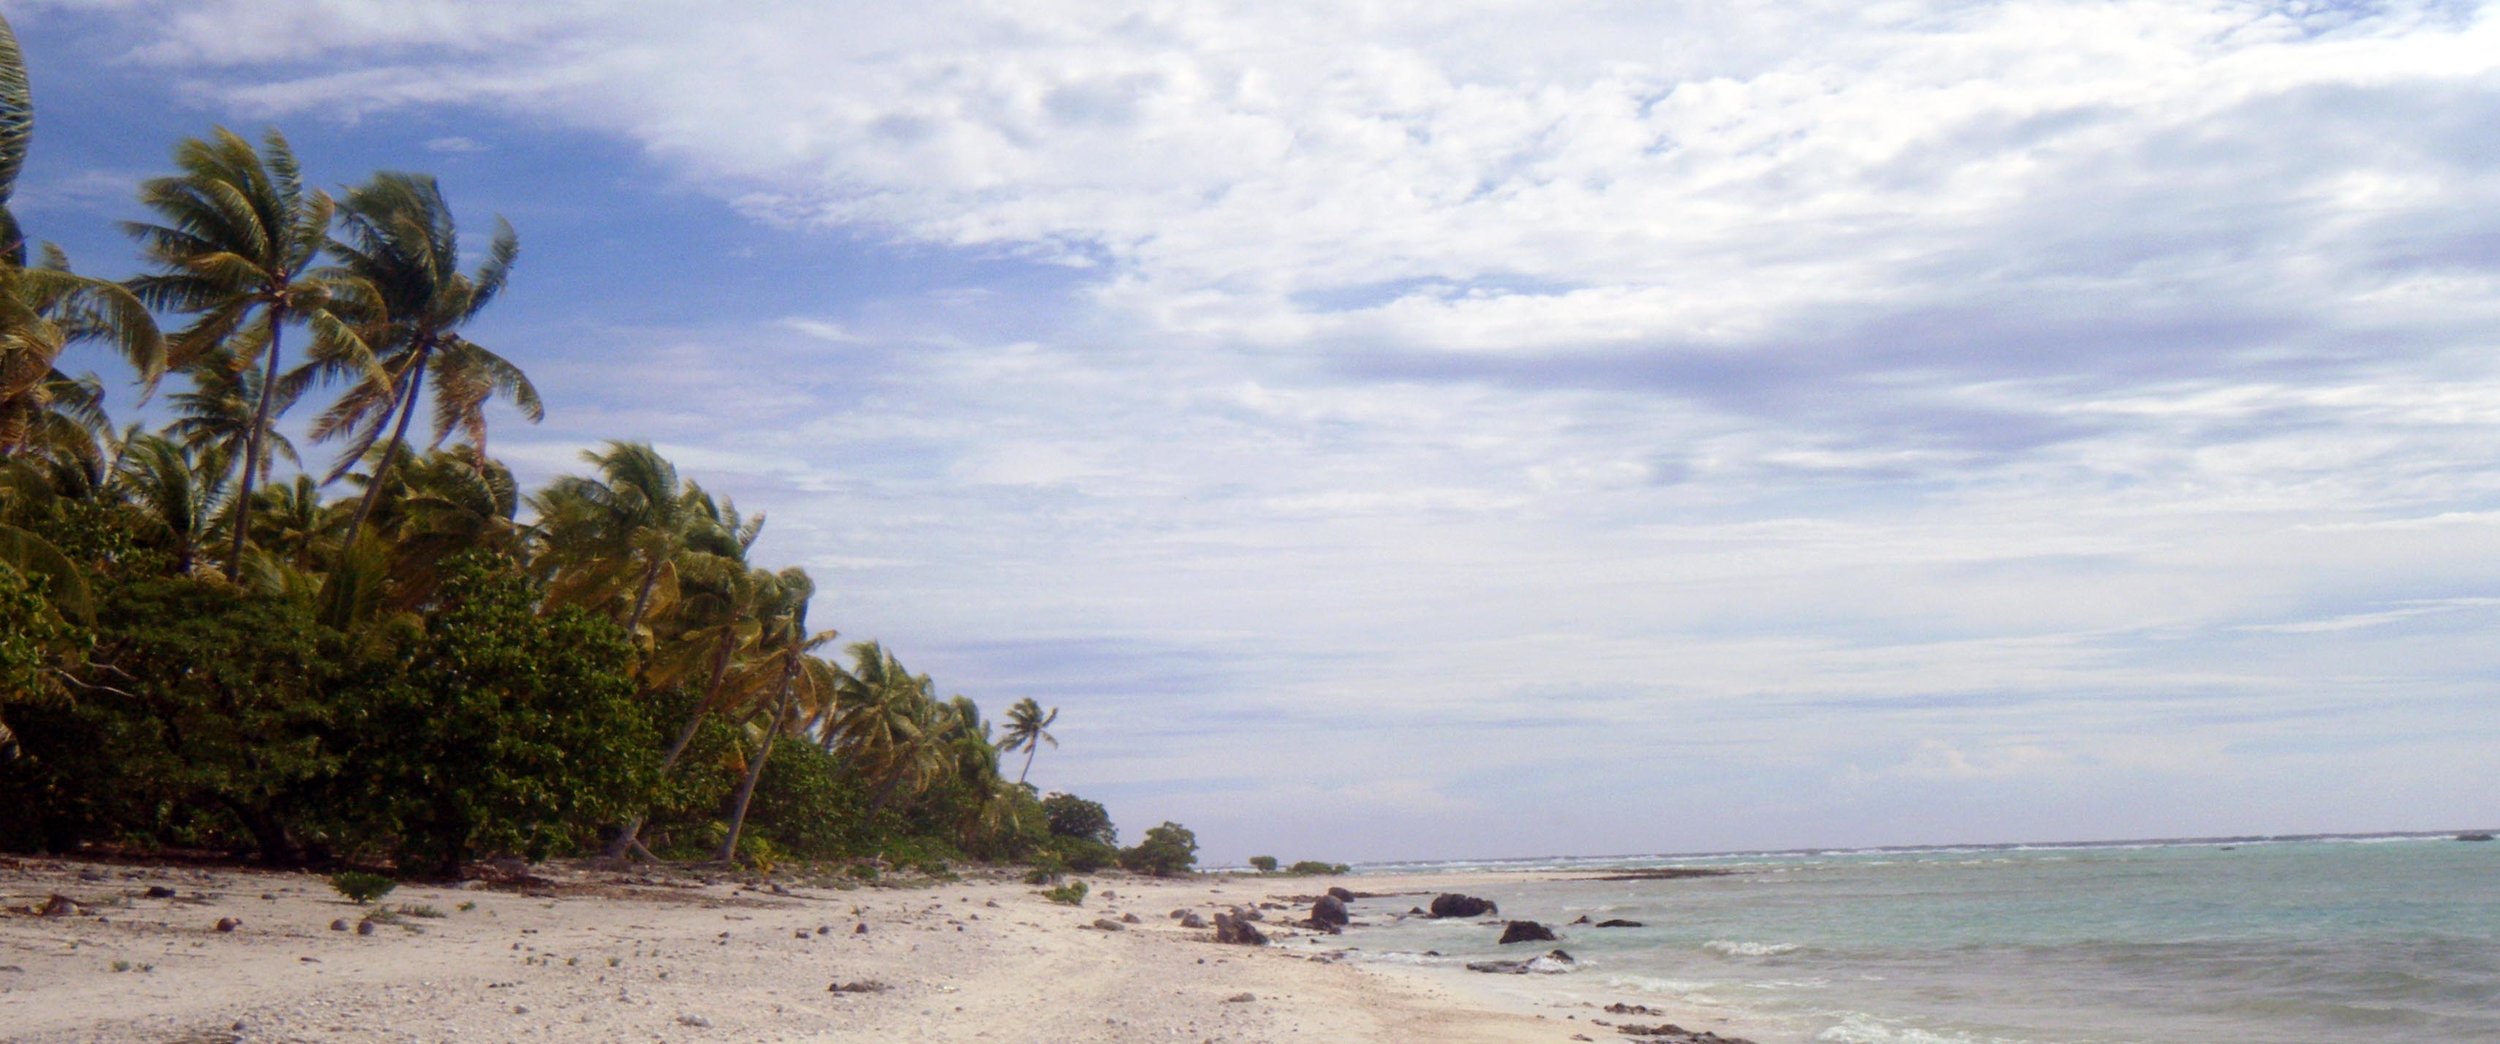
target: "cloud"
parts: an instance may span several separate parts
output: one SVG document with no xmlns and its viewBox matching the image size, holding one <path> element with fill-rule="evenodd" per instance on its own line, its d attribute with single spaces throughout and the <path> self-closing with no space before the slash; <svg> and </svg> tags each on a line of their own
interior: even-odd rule
<svg viewBox="0 0 2500 1044">
<path fill-rule="evenodd" d="M 472 153 L 491 151 L 491 147 L 470 137 L 462 136 L 444 136 L 427 140 L 423 145 L 427 150 L 439 153 L 455 154 Z"/>
</svg>

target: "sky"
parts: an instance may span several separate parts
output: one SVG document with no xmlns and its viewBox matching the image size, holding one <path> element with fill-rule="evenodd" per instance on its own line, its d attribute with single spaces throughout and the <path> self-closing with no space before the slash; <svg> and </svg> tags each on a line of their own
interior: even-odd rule
<svg viewBox="0 0 2500 1044">
<path fill-rule="evenodd" d="M 1263 854 L 1337 861 L 2448 828 L 2500 824 L 2500 269 L 2500 6 L 2479 3 L 2003 2 L 920 2 L 588 0 L 11 0 L 37 94 L 36 144 L 13 209 L 98 275 L 136 265 L 116 227 L 182 135 L 281 127 L 323 185 L 399 168 L 438 174 L 476 250 L 499 213 L 520 231 L 520 268 L 472 335 L 526 367 L 549 404 L 541 425 L 500 414 L 490 447 L 535 483 L 606 439 L 649 439 L 705 485 L 770 516 L 756 559 L 812 573 L 823 619 L 998 713 L 1024 695 L 1062 710 L 1033 782 L 1103 800 L 1131 839 L 1163 819 L 1192 826 L 1212 864 Z"/>
</svg>

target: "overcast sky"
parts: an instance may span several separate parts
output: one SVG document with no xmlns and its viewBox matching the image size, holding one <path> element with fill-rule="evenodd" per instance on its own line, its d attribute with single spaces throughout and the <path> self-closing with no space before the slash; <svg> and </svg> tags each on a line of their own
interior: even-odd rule
<svg viewBox="0 0 2500 1044">
<path fill-rule="evenodd" d="M 1027 694 L 1063 710 L 1034 780 L 1104 800 L 1131 838 L 1163 818 L 1194 826 L 1209 858 L 1384 859 L 2491 826 L 2500 813 L 2500 9 L 2477 3 L 1994 3 L 954 2 L 362 0 L 8 2 L 36 83 L 38 136 L 16 211 L 94 272 L 128 271 L 132 190 L 186 133 L 282 126 L 326 185 L 389 168 L 436 172 L 478 243 L 501 212 L 524 244 L 518 279 L 476 335 L 528 368 L 550 403 L 543 426 L 503 416 L 493 447 L 536 481 L 606 437 L 654 440 L 696 478 L 771 516 L 759 558 L 814 574 L 824 618 L 993 711 Z"/>
</svg>

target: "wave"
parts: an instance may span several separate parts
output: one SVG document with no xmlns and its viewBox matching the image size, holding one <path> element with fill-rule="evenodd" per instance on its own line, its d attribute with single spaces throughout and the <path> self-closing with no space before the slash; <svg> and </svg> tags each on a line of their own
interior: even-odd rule
<svg viewBox="0 0 2500 1044">
<path fill-rule="evenodd" d="M 1801 949 L 1801 945 L 1788 943 L 1765 943 L 1714 939 L 1703 944 L 1703 949 L 1725 956 L 1738 957 L 1762 957 L 1777 956 L 1792 953 Z"/>
</svg>

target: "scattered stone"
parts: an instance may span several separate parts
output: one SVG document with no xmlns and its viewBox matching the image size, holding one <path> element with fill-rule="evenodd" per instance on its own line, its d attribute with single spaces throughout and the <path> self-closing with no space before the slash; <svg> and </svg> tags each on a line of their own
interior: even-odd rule
<svg viewBox="0 0 2500 1044">
<path fill-rule="evenodd" d="M 820 925 L 816 930 L 816 934 L 820 936 L 829 935 L 832 930 L 830 925 Z"/>
<path fill-rule="evenodd" d="M 868 933 L 868 927 L 864 922 L 860 922 L 854 927 L 853 935 L 863 935 Z"/>
<path fill-rule="evenodd" d="M 1106 918 L 1098 918 L 1092 923 L 1092 927 L 1099 930 L 1113 932 L 1124 931 L 1126 926 L 1122 922 Z"/>
<path fill-rule="evenodd" d="M 1335 889 L 1328 895 L 1320 897 L 1313 905 L 1310 917 L 1312 922 L 1331 928 L 1341 928 L 1350 922 L 1350 913 L 1344 900 L 1334 893 L 1343 889 Z"/>
<path fill-rule="evenodd" d="M 62 917 L 71 916 L 81 912 L 80 904 L 66 896 L 52 893 L 37 912 L 42 917 Z"/>
<path fill-rule="evenodd" d="M 329 926 L 330 930 L 337 932 L 344 932 L 350 930 L 349 922 L 343 918 L 332 920 Z"/>
<path fill-rule="evenodd" d="M 1472 917 L 1498 913 L 1498 905 L 1488 900 L 1455 893 L 1443 893 L 1432 899 L 1428 914 L 1435 918 Z"/>
<path fill-rule="evenodd" d="M 1340 886 L 1331 886 L 1325 894 L 1342 902 L 1350 903 L 1356 900 L 1356 894 L 1349 890 Z"/>
<path fill-rule="evenodd" d="M 1169 915 L 1169 919 L 1178 920 L 1183 919 L 1187 911 L 1183 909 L 1173 909 Z"/>
<path fill-rule="evenodd" d="M 1207 923 L 1204 918 L 1194 911 L 1190 911 L 1183 914 L 1180 920 L 1180 925 L 1185 928 L 1193 929 L 1206 927 Z"/>
<path fill-rule="evenodd" d="M 1257 1000 L 1256 995 L 1245 991 L 1226 998 L 1226 1003 L 1251 1003 Z"/>
<path fill-rule="evenodd" d="M 1235 920 L 1243 920 L 1255 922 L 1264 921 L 1264 913 L 1256 907 L 1247 907 L 1235 906 L 1231 912 Z"/>
<path fill-rule="evenodd" d="M 1123 914 L 1120 919 L 1123 923 L 1130 924 L 1137 924 L 1142 923 L 1141 919 L 1134 913 Z"/>
<path fill-rule="evenodd" d="M 145 897 L 155 899 L 168 899 L 173 898 L 177 895 L 177 891 L 171 887 L 160 885 L 154 885 L 146 889 Z"/>
<path fill-rule="evenodd" d="M 1618 1002 L 1607 1006 L 1603 1010 L 1610 1014 L 1631 1015 L 1661 1015 L 1666 1013 L 1643 1005 L 1623 1003 Z"/>
<path fill-rule="evenodd" d="M 1000 904 L 993 900 L 985 901 L 985 906 L 992 908 L 998 908 Z"/>
<path fill-rule="evenodd" d="M 1587 925 L 1591 923 L 1590 918 L 1584 914 L 1569 922 L 1572 925 Z"/>
<path fill-rule="evenodd" d="M 811 933 L 804 929 L 799 929 L 794 931 L 794 937 L 804 940 L 812 937 Z"/>
<path fill-rule="evenodd" d="M 260 898 L 265 901 L 275 901 L 278 897 L 273 893 L 262 893 Z"/>
<path fill-rule="evenodd" d="M 359 936 L 369 936 L 375 934 L 376 928 L 373 922 L 369 921 L 361 921 L 357 923 L 356 932 Z"/>
<path fill-rule="evenodd" d="M 1549 928 L 1532 921 L 1508 921 L 1499 944 L 1506 945 L 1520 942 L 1539 941 L 1555 941 L 1556 937 Z"/>
<path fill-rule="evenodd" d="M 229 917 L 219 919 L 214 930 L 221 933 L 231 933 L 240 927 L 241 922 L 237 919 Z"/>
<path fill-rule="evenodd" d="M 841 993 L 868 993 L 883 992 L 891 988 L 886 984 L 872 980 L 860 980 L 851 982 L 839 982 L 829 985 L 828 992 Z"/>
<path fill-rule="evenodd" d="M 1645 922 L 1623 919 L 1609 919 L 1597 923 L 1594 927 L 1603 928 L 1638 928 L 1645 927 Z"/>
<path fill-rule="evenodd" d="M 1217 913 L 1214 920 L 1215 941 L 1219 943 L 1259 946 L 1266 946 L 1270 941 L 1257 927 L 1248 921 L 1227 913 Z"/>
<path fill-rule="evenodd" d="M 516 1015 L 525 1015 L 529 1013 L 530 1009 L 524 1005 L 514 1005 L 511 1012 Z"/>
<path fill-rule="evenodd" d="M 697 1028 L 708 1028 L 712 1025 L 707 1018 L 698 1014 L 689 1013 L 680 1015 L 677 1020 L 680 1025 Z"/>
</svg>

